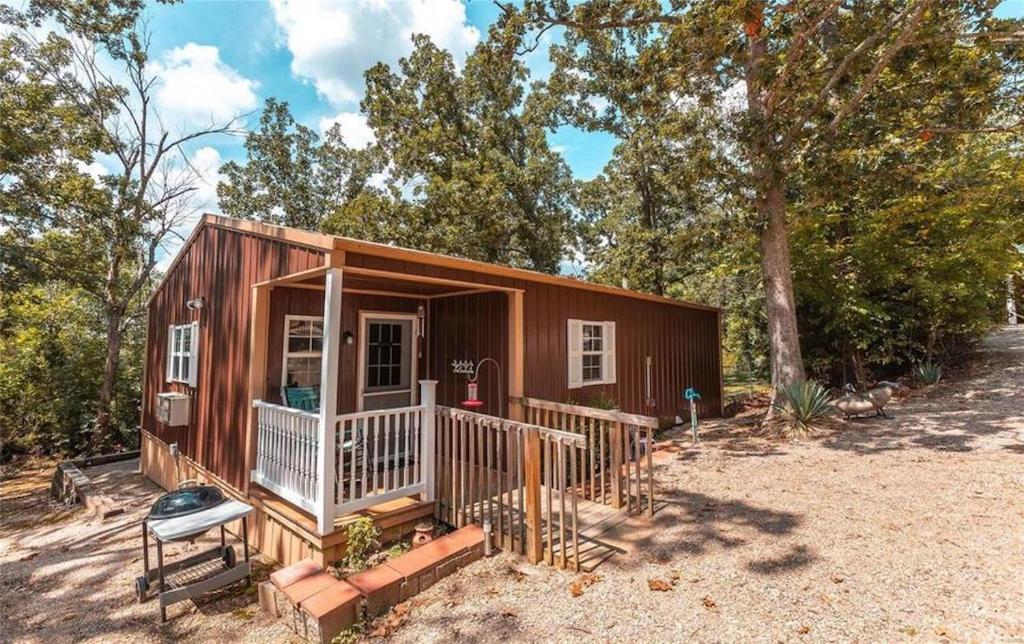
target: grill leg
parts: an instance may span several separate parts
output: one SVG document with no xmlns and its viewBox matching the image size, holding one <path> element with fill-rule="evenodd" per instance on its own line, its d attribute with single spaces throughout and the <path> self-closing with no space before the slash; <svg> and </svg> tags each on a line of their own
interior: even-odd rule
<svg viewBox="0 0 1024 644">
<path fill-rule="evenodd" d="M 144 574 L 148 585 L 149 579 L 149 573 L 150 569 L 149 565 L 148 544 L 148 528 L 147 523 L 144 519 L 142 523 L 143 539 L 143 548 L 144 570 Z"/>
<path fill-rule="evenodd" d="M 248 563 L 250 558 L 249 553 L 249 548 L 247 524 L 247 517 L 242 517 L 242 526 L 243 544 L 244 560 Z M 250 571 L 246 578 L 246 585 L 247 587 L 251 586 L 252 581 L 251 568 Z"/>
<path fill-rule="evenodd" d="M 225 530 L 225 527 L 222 525 L 220 528 L 220 536 L 222 550 L 226 545 Z"/>
<path fill-rule="evenodd" d="M 163 555 L 162 542 L 159 538 L 155 539 L 157 548 L 158 582 L 159 593 L 162 595 L 165 589 L 164 570 Z M 166 607 L 161 606 L 160 610 L 161 616 L 161 623 L 167 622 L 166 611 Z"/>
</svg>

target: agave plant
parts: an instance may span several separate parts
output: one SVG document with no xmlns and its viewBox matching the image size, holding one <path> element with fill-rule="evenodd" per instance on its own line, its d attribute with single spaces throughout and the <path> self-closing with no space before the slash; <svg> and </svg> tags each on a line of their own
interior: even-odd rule
<svg viewBox="0 0 1024 644">
<path fill-rule="evenodd" d="M 925 385 L 932 385 L 938 383 L 941 378 L 942 372 L 942 367 L 930 361 L 918 364 L 914 371 L 915 378 Z"/>
<path fill-rule="evenodd" d="M 798 381 L 781 387 L 772 406 L 775 416 L 773 423 L 786 435 L 797 437 L 808 436 L 831 424 L 835 410 L 830 401 L 829 393 L 826 388 L 814 381 Z"/>
</svg>

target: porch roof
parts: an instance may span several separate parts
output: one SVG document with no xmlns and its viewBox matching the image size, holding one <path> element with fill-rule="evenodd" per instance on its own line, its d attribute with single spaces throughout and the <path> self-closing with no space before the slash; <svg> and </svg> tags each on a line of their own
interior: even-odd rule
<svg viewBox="0 0 1024 644">
<path fill-rule="evenodd" d="M 521 289 L 445 278 L 387 271 L 357 267 L 345 266 L 341 268 L 343 276 L 343 292 L 368 294 L 419 299 L 427 299 L 486 292 L 521 292 Z M 324 290 L 327 267 L 321 267 L 307 271 L 303 271 L 258 283 L 254 286 L 269 287 L 302 288 L 316 290 Z"/>
</svg>

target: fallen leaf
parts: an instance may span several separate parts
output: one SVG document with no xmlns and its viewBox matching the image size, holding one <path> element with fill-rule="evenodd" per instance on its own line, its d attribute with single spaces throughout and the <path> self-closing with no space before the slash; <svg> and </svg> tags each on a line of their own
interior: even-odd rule
<svg viewBox="0 0 1024 644">
<path fill-rule="evenodd" d="M 650 590 L 663 592 L 672 590 L 673 586 L 668 582 L 661 579 L 653 578 L 648 580 L 648 585 Z"/>
<path fill-rule="evenodd" d="M 804 635 L 808 634 L 811 630 L 810 626 L 804 625 L 803 625 L 797 629 L 798 634 Z"/>
<path fill-rule="evenodd" d="M 843 583 L 844 579 L 844 577 L 837 573 L 832 573 L 830 577 L 832 582 L 837 583 L 835 584 Z"/>
<path fill-rule="evenodd" d="M 576 597 L 580 597 L 583 593 L 583 586 L 581 582 L 577 580 L 570 583 L 569 589 L 571 596 Z"/>
<path fill-rule="evenodd" d="M 716 608 L 716 603 L 713 599 L 708 596 L 705 596 L 702 601 L 704 606 L 709 609 L 713 609 Z"/>
</svg>

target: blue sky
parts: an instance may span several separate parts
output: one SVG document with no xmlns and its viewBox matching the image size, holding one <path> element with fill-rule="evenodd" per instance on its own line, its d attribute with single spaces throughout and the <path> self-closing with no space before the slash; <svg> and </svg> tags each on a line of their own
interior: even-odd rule
<svg viewBox="0 0 1024 644">
<path fill-rule="evenodd" d="M 214 0 L 189 0 L 177 5 L 153 4 L 146 12 L 152 39 L 150 52 L 155 73 L 162 78 L 155 100 L 166 125 L 175 130 L 228 119 L 239 113 L 251 113 L 250 122 L 255 122 L 264 99 L 272 95 L 288 102 L 297 120 L 320 131 L 339 121 L 349 145 L 363 146 L 373 137 L 358 109 L 363 90 L 362 72 L 380 59 L 392 65 L 410 51 L 409 34 L 425 33 L 460 60 L 482 37 L 499 12 L 492 0 L 274 0 L 260 1 Z M 578 179 L 596 177 L 608 160 L 616 141 L 608 135 L 582 132 L 572 128 L 563 128 L 549 136 L 551 144 L 563 154 Z M 219 137 L 198 142 L 188 149 L 194 166 L 202 172 L 206 184 L 199 195 L 206 211 L 216 211 L 215 187 L 221 163 L 245 158 L 241 137 Z M 551 66 L 543 47 L 525 59 L 533 78 L 545 78 Z M 1002 16 L 1024 16 L 1024 0 L 1005 0 L 998 9 Z"/>
<path fill-rule="evenodd" d="M 257 111 L 269 95 L 288 101 L 297 120 L 320 131 L 339 118 L 349 144 L 363 145 L 371 134 L 358 114 L 362 71 L 378 59 L 393 64 L 410 50 L 409 33 L 424 31 L 460 58 L 480 40 L 499 11 L 491 0 L 400 0 L 386 5 L 379 0 L 346 0 L 329 5 L 305 0 L 238 1 L 189 0 L 177 5 L 153 5 L 147 12 L 152 37 L 151 54 L 164 80 L 162 106 L 170 126 L 184 126 L 235 112 Z M 611 136 L 564 128 L 550 135 L 550 143 L 562 153 L 578 178 L 596 176 L 610 157 L 615 141 Z M 205 148 L 199 167 L 243 158 L 242 139 L 224 137 L 192 146 L 191 154 Z M 545 77 L 551 66 L 544 51 L 527 59 L 533 77 Z"/>
</svg>

